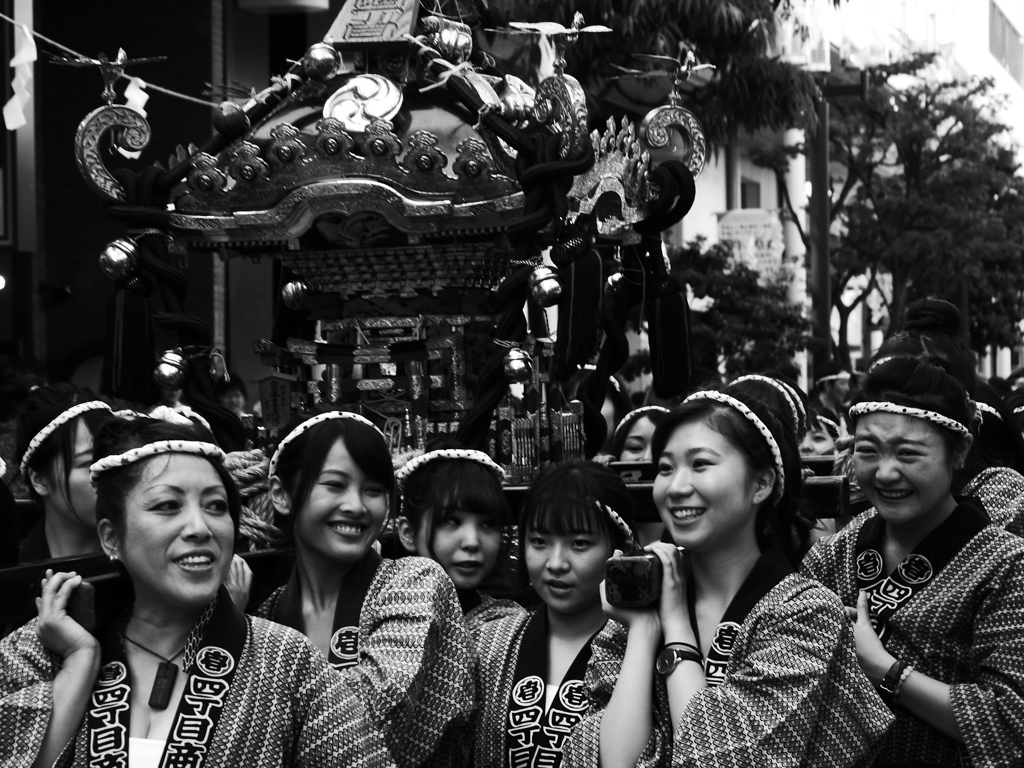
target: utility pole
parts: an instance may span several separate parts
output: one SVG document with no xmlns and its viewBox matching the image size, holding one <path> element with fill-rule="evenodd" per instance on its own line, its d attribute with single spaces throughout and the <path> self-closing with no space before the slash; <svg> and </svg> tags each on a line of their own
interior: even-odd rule
<svg viewBox="0 0 1024 768">
<path fill-rule="evenodd" d="M 810 200 L 810 262 L 813 314 L 815 333 L 820 345 L 813 358 L 813 369 L 818 369 L 832 358 L 831 317 L 832 311 L 830 246 L 831 204 L 830 156 L 829 139 L 829 99 L 852 96 L 867 100 L 867 71 L 861 71 L 859 84 L 831 84 L 827 82 L 819 83 L 819 95 L 816 101 L 818 128 L 809 154 L 812 189 Z M 813 382 L 817 374 L 812 372 L 809 380 Z"/>
</svg>

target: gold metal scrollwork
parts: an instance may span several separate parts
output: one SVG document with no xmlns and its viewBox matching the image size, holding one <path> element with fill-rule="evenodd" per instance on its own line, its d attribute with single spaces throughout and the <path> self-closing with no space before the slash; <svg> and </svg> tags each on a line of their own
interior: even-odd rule
<svg viewBox="0 0 1024 768">
<path fill-rule="evenodd" d="M 674 152 L 677 148 L 670 145 L 669 127 L 679 128 L 686 143 L 682 157 L 696 181 L 702 171 L 705 163 L 706 153 L 706 141 L 702 126 L 695 116 L 687 109 L 674 105 L 659 107 L 649 112 L 641 124 L 640 138 L 649 149 L 657 149 L 668 147 Z"/>
<path fill-rule="evenodd" d="M 122 186 L 107 169 L 103 162 L 100 145 L 104 135 L 110 129 L 120 129 L 115 139 L 118 146 L 129 151 L 141 151 L 150 141 L 151 131 L 148 122 L 135 110 L 122 105 L 100 107 L 85 117 L 79 125 L 75 139 L 75 156 L 80 173 L 89 185 L 100 195 L 111 200 L 122 201 L 126 199 Z"/>
</svg>

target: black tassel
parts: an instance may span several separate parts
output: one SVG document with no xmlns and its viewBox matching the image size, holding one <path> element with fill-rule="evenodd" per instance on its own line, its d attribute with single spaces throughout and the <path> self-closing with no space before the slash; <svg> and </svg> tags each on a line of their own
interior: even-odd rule
<svg viewBox="0 0 1024 768">
<path fill-rule="evenodd" d="M 154 402 L 156 393 L 152 378 L 152 360 L 154 341 L 151 307 L 147 298 L 134 291 L 118 286 L 108 298 L 106 330 L 104 341 L 104 360 L 101 375 L 101 392 L 110 396 L 138 403 Z"/>
<path fill-rule="evenodd" d="M 558 270 L 563 292 L 558 311 L 558 329 L 553 362 L 553 374 L 556 379 L 563 380 L 571 376 L 577 367 L 589 362 L 597 350 L 600 306 L 603 291 L 602 262 L 599 254 L 591 249 L 591 237 L 582 229 L 573 227 L 565 231 L 551 250 L 551 258 Z"/>
<path fill-rule="evenodd" d="M 667 272 L 661 240 L 654 237 L 645 237 L 646 254 L 645 265 L 648 272 L 646 312 L 651 352 L 651 362 L 654 392 L 659 398 L 668 399 L 684 394 L 689 388 L 692 371 L 689 312 L 687 303 L 679 281 Z"/>
</svg>

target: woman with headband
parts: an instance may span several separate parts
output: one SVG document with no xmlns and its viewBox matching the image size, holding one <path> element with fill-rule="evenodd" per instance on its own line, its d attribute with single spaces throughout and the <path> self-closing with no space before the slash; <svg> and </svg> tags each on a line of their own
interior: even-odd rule
<svg viewBox="0 0 1024 768">
<path fill-rule="evenodd" d="M 759 402 L 729 387 L 725 392 L 703 391 L 691 395 L 659 427 L 653 440 L 658 474 L 653 488 L 654 501 L 675 545 L 686 548 L 685 560 L 671 544 L 657 543 L 646 547 L 661 560 L 663 576 L 659 605 L 646 609 L 626 609 L 605 603 L 605 611 L 614 619 L 594 641 L 593 675 L 589 677 L 591 711 L 568 739 L 569 766 L 743 766 L 775 765 L 819 767 L 865 765 L 892 718 L 857 666 L 852 629 L 835 594 L 794 573 L 791 561 L 808 526 L 797 514 L 801 474 L 792 434 Z"/>
<path fill-rule="evenodd" d="M 637 408 L 627 413 L 617 425 L 613 433 L 612 454 L 617 461 L 651 461 L 650 440 L 658 424 L 669 412 L 668 407 L 649 405 Z"/>
<path fill-rule="evenodd" d="M 632 501 L 624 483 L 617 474 L 592 462 L 574 461 L 548 467 L 535 479 L 525 497 L 519 523 L 520 566 L 542 603 L 528 614 L 516 614 L 482 625 L 478 637 L 477 689 L 482 697 L 475 726 L 474 766 L 505 768 L 540 765 L 559 768 L 565 736 L 587 709 L 584 675 L 591 661 L 591 641 L 606 623 L 599 591 L 606 560 L 614 550 L 632 548 Z"/>
<path fill-rule="evenodd" d="M 469 645 L 455 589 L 439 564 L 424 558 L 383 559 L 373 547 L 389 516 L 395 480 L 388 446 L 380 430 L 361 415 L 335 410 L 300 417 L 287 426 L 269 465 L 269 492 L 280 521 L 294 544 L 296 561 L 290 580 L 262 604 L 256 614 L 300 630 L 322 653 L 333 668 L 342 672 L 365 706 L 372 723 L 381 730 L 393 761 L 400 767 L 420 765 L 440 747 L 449 729 L 468 720 L 473 706 Z"/>
<path fill-rule="evenodd" d="M 854 428 L 853 468 L 862 490 L 874 507 L 856 518 L 835 537 L 818 543 L 805 558 L 801 571 L 836 592 L 856 621 L 857 652 L 862 667 L 896 715 L 896 723 L 884 742 L 878 765 L 1005 766 L 1021 764 L 1020 722 L 1024 722 L 1024 604 L 1024 542 L 993 524 L 977 501 L 952 494 L 952 477 L 972 446 L 968 425 L 973 415 L 964 388 L 941 360 L 941 365 L 896 357 L 873 368 L 849 412 Z"/>
<path fill-rule="evenodd" d="M 650 405 L 637 408 L 625 415 L 614 430 L 612 444 L 612 455 L 615 460 L 625 462 L 648 462 L 652 461 L 650 441 L 657 426 L 669 412 L 668 408 L 656 405 Z M 635 527 L 637 535 L 637 545 L 659 540 L 663 534 L 664 526 L 659 522 L 637 522 Z"/>
<path fill-rule="evenodd" d="M 21 473 L 42 513 L 41 519 L 21 544 L 19 558 L 22 563 L 99 553 L 100 545 L 96 530 L 96 494 L 90 482 L 88 469 L 93 460 L 93 437 L 102 424 L 110 419 L 111 409 L 107 403 L 96 399 L 91 393 L 69 384 L 55 384 L 35 388 L 23 403 L 16 422 L 16 450 Z"/>
<path fill-rule="evenodd" d="M 515 601 L 494 598 L 480 591 L 480 587 L 491 577 L 502 558 L 503 530 L 515 523 L 502 487 L 505 471 L 484 452 L 453 447 L 432 450 L 407 462 L 395 475 L 402 497 L 397 529 L 402 545 L 411 553 L 438 561 L 456 587 L 471 639 L 475 637 L 480 624 L 511 614 L 524 613 L 523 608 Z"/>
<path fill-rule="evenodd" d="M 193 428 L 143 418 L 109 423 L 97 434 L 96 461 L 89 470 L 96 486 L 98 526 L 104 552 L 124 569 L 133 589 L 132 604 L 95 637 L 72 616 L 70 599 L 83 582 L 79 574 L 47 572 L 37 604 L 40 616 L 0 642 L 0 764 L 7 766 L 223 766 L 284 766 L 392 765 L 383 736 L 350 684 L 332 671 L 324 657 L 300 634 L 272 622 L 244 616 L 234 605 L 223 585 L 230 564 L 240 507 L 237 493 L 222 463 L 224 453 Z"/>
</svg>

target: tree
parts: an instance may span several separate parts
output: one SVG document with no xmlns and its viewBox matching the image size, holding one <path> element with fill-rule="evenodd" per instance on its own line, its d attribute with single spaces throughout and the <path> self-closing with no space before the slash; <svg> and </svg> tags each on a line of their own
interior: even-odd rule
<svg viewBox="0 0 1024 768">
<path fill-rule="evenodd" d="M 834 99 L 830 124 L 832 221 L 834 227 L 831 259 L 833 304 L 840 318 L 837 356 L 849 364 L 847 325 L 850 314 L 873 292 L 880 296 L 889 320 L 888 335 L 902 328 L 908 303 L 920 297 L 939 296 L 959 305 L 968 325 L 972 347 L 979 350 L 990 344 L 1011 345 L 1020 339 L 1017 323 L 1024 313 L 1024 263 L 1020 257 L 1024 240 L 1024 192 L 1006 127 L 996 117 L 1002 105 L 989 80 L 955 81 L 936 74 L 933 55 L 920 55 L 870 70 L 868 99 Z M 792 149 L 771 148 L 760 153 L 757 162 L 782 174 L 795 153 Z M 844 302 L 847 286 L 862 285 Z"/>
<path fill-rule="evenodd" d="M 726 372 L 731 375 L 779 368 L 787 364 L 797 352 L 807 347 L 811 328 L 800 307 L 787 300 L 788 281 L 781 277 L 765 282 L 757 271 L 735 259 L 728 247 L 719 244 L 707 247 L 702 238 L 681 247 L 670 247 L 668 251 L 674 275 L 691 289 L 695 298 L 710 306 L 703 312 L 691 311 L 691 342 L 695 351 L 695 363 L 716 370 L 719 356 L 724 358 Z"/>
<path fill-rule="evenodd" d="M 500 27 L 514 20 L 571 22 L 574 12 L 580 11 L 588 23 L 601 23 L 613 29 L 609 34 L 583 34 L 569 54 L 567 71 L 580 79 L 587 93 L 593 96 L 623 87 L 614 79 L 623 76 L 617 67 L 644 68 L 633 56 L 634 52 L 678 57 L 691 49 L 699 61 L 716 66 L 714 76 L 705 81 L 688 83 L 686 107 L 697 114 L 712 145 L 734 138 L 741 129 L 750 132 L 814 126 L 813 98 L 817 88 L 810 74 L 772 55 L 776 30 L 776 11 L 781 3 L 767 0 L 490 0 L 482 15 L 485 26 Z M 655 88 L 645 87 L 641 96 L 636 82 L 627 87 L 640 114 L 665 102 L 672 80 L 666 75 Z M 593 98 L 590 112 L 598 124 L 617 111 L 602 98 Z M 780 7 L 786 13 L 788 2 Z"/>
</svg>

